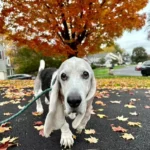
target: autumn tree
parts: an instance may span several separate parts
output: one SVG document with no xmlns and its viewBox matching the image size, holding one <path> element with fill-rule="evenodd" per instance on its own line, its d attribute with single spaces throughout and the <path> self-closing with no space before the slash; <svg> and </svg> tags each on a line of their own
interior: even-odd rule
<svg viewBox="0 0 150 150">
<path fill-rule="evenodd" d="M 137 63 L 140 62 L 146 61 L 148 59 L 148 55 L 146 51 L 143 47 L 137 47 L 133 49 L 132 56 L 131 57 L 132 61 Z"/>
<path fill-rule="evenodd" d="M 100 45 L 103 44 L 110 45 L 114 38 L 121 36 L 124 30 L 140 29 L 144 25 L 145 21 L 145 14 L 142 15 L 137 12 L 141 9 L 147 4 L 148 0 L 93 0 L 2 0 L 3 4 L 3 8 L 0 15 L 0 32 L 8 35 L 8 38 L 18 42 L 18 45 L 26 45 L 32 49 L 37 51 L 41 51 L 45 55 L 50 56 L 55 55 L 59 56 L 59 55 L 68 57 L 75 56 L 84 56 L 89 53 L 94 53 L 100 51 Z"/>
</svg>

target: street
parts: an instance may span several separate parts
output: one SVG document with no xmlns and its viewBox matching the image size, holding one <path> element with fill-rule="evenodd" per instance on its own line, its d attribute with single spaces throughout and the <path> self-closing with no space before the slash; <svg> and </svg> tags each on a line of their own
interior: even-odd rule
<svg viewBox="0 0 150 150">
<path fill-rule="evenodd" d="M 113 71 L 114 75 L 125 76 L 142 76 L 140 71 L 136 71 L 135 68 L 135 66 L 129 66 L 119 69 L 117 69 Z"/>
<path fill-rule="evenodd" d="M 93 101 L 94 111 L 96 114 L 92 114 L 92 116 L 89 122 L 88 122 L 86 129 L 94 129 L 96 132 L 95 134 L 91 134 L 89 135 L 84 133 L 83 131 L 82 134 L 78 135 L 75 130 L 71 129 L 76 136 L 75 142 L 72 148 L 72 150 L 149 150 L 150 149 L 150 109 L 147 109 L 144 107 L 147 105 L 149 106 L 150 105 L 150 91 L 148 89 L 137 89 L 135 90 L 133 89 L 131 90 L 113 90 L 113 89 L 102 90 L 98 89 L 98 91 L 100 91 L 100 97 L 98 98 L 98 95 L 95 97 L 94 102 Z M 32 114 L 35 111 L 35 104 L 32 105 L 29 109 L 25 111 L 24 113 L 17 117 L 18 117 L 10 121 L 12 127 L 9 132 L 0 133 L 0 140 L 2 140 L 3 137 L 8 137 L 8 136 L 14 137 L 14 136 L 20 138 L 18 139 L 18 143 L 19 143 L 18 147 L 15 146 L 10 148 L 10 150 L 61 150 L 62 148 L 60 147 L 60 131 L 55 131 L 52 133 L 51 137 L 45 138 L 39 135 L 39 131 L 36 130 L 33 125 L 35 121 L 41 121 L 44 122 L 46 115 L 48 111 L 48 106 L 43 103 L 45 111 L 43 115 L 40 116 L 34 116 Z M 4 116 L 3 113 L 9 112 L 14 114 L 14 113 L 17 113 L 20 110 L 18 109 L 18 105 L 24 106 L 26 104 L 31 100 L 32 96 L 24 97 L 24 100 L 20 101 L 20 104 L 12 104 L 10 103 L 2 106 L 0 106 L 0 121 L 9 117 L 8 116 Z M 126 140 L 121 137 L 124 134 L 120 132 L 115 132 L 112 130 L 112 123 L 114 126 L 120 126 L 127 129 L 127 133 L 131 133 L 134 136 L 135 139 L 134 140 Z M 7 89 L 1 89 L 0 102 L 11 100 L 9 98 L 4 97 L 4 94 Z M 98 143 L 88 143 L 85 138 L 89 138 L 91 136 L 98 139 Z M 128 121 L 140 122 L 142 127 L 135 126 L 133 127 L 128 125 Z M 128 121 L 120 121 L 115 118 L 123 115 L 123 116 L 128 118 Z M 128 108 L 124 106 L 132 102 L 132 105 L 134 105 L 136 108 Z M 98 117 L 97 114 L 105 114 L 107 117 L 102 119 Z M 103 105 L 99 105 L 95 103 L 95 102 L 100 101 L 103 102 Z M 136 112 L 137 114 L 136 116 L 131 115 L 130 112 Z M 120 104 L 117 103 L 111 103 L 111 101 L 120 101 Z M 135 100 L 133 102 L 131 101 L 133 99 Z M 28 91 L 28 89 L 25 89 L 26 91 Z M 103 109 L 103 111 L 98 109 Z M 72 122 L 68 119 L 70 123 Z"/>
</svg>

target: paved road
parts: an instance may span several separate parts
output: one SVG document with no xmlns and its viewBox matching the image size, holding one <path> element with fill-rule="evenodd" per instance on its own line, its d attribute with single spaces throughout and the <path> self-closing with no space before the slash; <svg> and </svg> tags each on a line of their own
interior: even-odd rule
<svg viewBox="0 0 150 150">
<path fill-rule="evenodd" d="M 119 69 L 117 69 L 113 71 L 114 75 L 118 75 L 127 76 L 142 76 L 140 71 L 135 71 L 135 66 L 127 66 L 127 67 Z"/>
<path fill-rule="evenodd" d="M 87 129 L 95 129 L 97 133 L 92 136 L 98 138 L 99 140 L 97 144 L 91 144 L 83 139 L 91 136 L 82 132 L 81 136 L 76 134 L 75 130 L 72 130 L 75 135 L 77 135 L 77 138 L 73 147 L 72 150 L 150 150 L 150 109 L 145 109 L 144 105 L 150 105 L 150 92 L 146 94 L 145 92 L 149 90 L 137 90 L 127 91 L 105 90 L 105 96 L 98 100 L 101 100 L 107 105 L 105 106 L 96 105 L 95 102 L 99 99 L 95 97 L 94 104 L 94 109 L 97 110 L 103 107 L 104 111 L 102 112 L 95 111 L 98 114 L 104 114 L 108 116 L 108 118 L 101 119 L 96 116 L 97 115 L 93 115 L 87 126 Z M 33 124 L 36 121 L 44 121 L 47 113 L 47 106 L 48 105 L 44 104 L 45 112 L 42 116 L 33 116 L 31 112 L 35 111 L 35 104 L 33 104 L 28 110 L 15 119 L 11 121 L 12 130 L 11 130 L 0 135 L 0 141 L 4 137 L 11 136 L 15 136 L 19 137 L 19 146 L 10 148 L 10 150 L 62 150 L 59 143 L 60 139 L 60 131 L 56 131 L 52 133 L 51 137 L 46 139 L 39 135 L 38 131 L 34 129 Z M 17 106 L 19 105 L 23 106 L 23 105 L 27 104 L 31 97 L 27 97 L 19 104 L 8 104 L 0 107 L 0 121 L 8 117 L 3 115 L 4 112 L 8 112 L 15 113 L 19 110 Z M 121 126 L 128 129 L 128 133 L 130 133 L 136 138 L 133 140 L 128 141 L 120 137 L 122 133 L 112 131 L 111 124 L 113 124 L 116 126 Z M 131 127 L 127 125 L 127 122 L 122 122 L 115 119 L 116 117 L 124 114 L 124 117 L 128 117 L 130 121 L 141 122 L 143 128 L 135 127 Z M 128 103 L 129 103 L 131 98 L 135 98 L 137 100 L 135 103 L 136 108 L 130 109 L 123 106 Z M 136 116 L 131 116 L 128 112 L 133 112 L 135 111 L 140 115 Z M 4 100 L 8 101 L 11 99 L 4 98 L 0 94 L 0 102 L 4 101 Z M 121 104 L 113 104 L 109 101 L 114 101 L 117 100 L 121 101 Z"/>
</svg>

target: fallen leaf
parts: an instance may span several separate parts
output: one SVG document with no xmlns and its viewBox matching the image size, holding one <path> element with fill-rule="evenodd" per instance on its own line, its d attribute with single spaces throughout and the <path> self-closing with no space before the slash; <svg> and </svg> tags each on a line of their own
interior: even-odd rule
<svg viewBox="0 0 150 150">
<path fill-rule="evenodd" d="M 96 111 L 100 111 L 101 112 L 105 110 L 103 109 L 99 109 Z"/>
<path fill-rule="evenodd" d="M 96 133 L 94 129 L 88 129 L 90 130 L 86 129 L 85 130 L 85 134 L 95 134 Z"/>
<path fill-rule="evenodd" d="M 0 125 L 0 133 L 4 133 L 5 131 L 9 131 L 10 129 L 10 127 L 1 127 Z"/>
<path fill-rule="evenodd" d="M 72 138 L 73 136 L 73 139 L 75 139 L 77 138 L 76 135 L 73 134 Z"/>
<path fill-rule="evenodd" d="M 5 116 L 9 116 L 13 114 L 14 113 L 7 112 L 2 114 Z"/>
<path fill-rule="evenodd" d="M 1 125 L 0 128 L 0 133 L 4 133 L 5 131 L 9 131 L 11 128 L 11 126 L 8 126 L 11 124 L 7 122 L 7 123 Z"/>
<path fill-rule="evenodd" d="M 134 93 L 133 92 L 129 92 L 130 95 L 134 95 Z"/>
<path fill-rule="evenodd" d="M 122 116 L 115 117 L 120 121 L 127 121 L 128 119 L 129 118 L 124 118 L 123 114 Z"/>
<path fill-rule="evenodd" d="M 96 115 L 100 118 L 106 118 L 109 117 L 104 114 L 98 114 Z"/>
<path fill-rule="evenodd" d="M 21 102 L 19 101 L 11 100 L 10 103 L 15 104 L 19 104 Z"/>
<path fill-rule="evenodd" d="M 136 106 L 127 104 L 123 106 L 125 107 L 132 108 L 136 108 Z"/>
<path fill-rule="evenodd" d="M 41 114 L 43 113 L 36 112 L 32 112 L 32 115 L 37 116 L 43 115 Z"/>
<path fill-rule="evenodd" d="M 120 101 L 109 101 L 114 104 L 115 103 L 116 104 L 120 104 L 122 102 Z"/>
<path fill-rule="evenodd" d="M 138 116 L 138 113 L 136 112 L 130 112 L 130 114 L 134 116 Z"/>
<path fill-rule="evenodd" d="M 90 138 L 86 138 L 84 139 L 90 143 L 97 143 L 98 141 L 98 139 L 94 137 L 90 136 Z"/>
<path fill-rule="evenodd" d="M 40 126 L 34 126 L 34 128 L 38 130 L 38 131 L 43 129 L 45 127 L 42 125 Z"/>
<path fill-rule="evenodd" d="M 100 98 L 102 98 L 102 96 L 100 92 L 98 91 L 96 91 L 95 96 L 95 97 Z"/>
<path fill-rule="evenodd" d="M 18 146 L 18 142 L 17 144 L 16 141 L 18 138 L 19 137 L 12 137 L 14 138 L 6 137 L 8 138 L 3 138 L 1 142 L 0 140 L 0 150 L 7 150 L 9 147 L 14 146 Z"/>
<path fill-rule="evenodd" d="M 127 140 L 132 140 L 130 139 L 134 140 L 135 139 L 133 135 L 132 134 L 124 133 L 121 137 Z"/>
<path fill-rule="evenodd" d="M 111 125 L 113 131 L 118 132 L 127 132 L 127 129 L 124 128 L 120 126 L 116 127 L 113 125 Z"/>
<path fill-rule="evenodd" d="M 10 139 L 9 142 L 13 142 L 18 139 L 18 137 L 14 137 Z"/>
<path fill-rule="evenodd" d="M 24 108 L 24 106 L 18 105 L 18 107 L 20 110 Z"/>
<path fill-rule="evenodd" d="M 3 144 L 9 141 L 10 140 L 10 136 L 6 138 L 3 138 L 0 142 L 1 143 Z"/>
<path fill-rule="evenodd" d="M 43 129 L 39 131 L 39 136 L 40 134 L 43 138 L 44 136 L 44 129 Z"/>
<path fill-rule="evenodd" d="M 140 122 L 128 122 L 128 125 L 133 126 L 135 126 L 142 127 Z"/>
<path fill-rule="evenodd" d="M 1 102 L 0 105 L 1 106 L 3 106 L 9 103 L 8 101 L 3 101 L 5 102 Z"/>
<path fill-rule="evenodd" d="M 131 98 L 130 101 L 134 101 L 134 102 L 138 100 L 134 98 Z"/>
<path fill-rule="evenodd" d="M 43 122 L 41 121 L 36 121 L 35 123 L 34 121 L 34 126 L 38 126 L 43 125 Z"/>
<path fill-rule="evenodd" d="M 101 101 L 97 101 L 94 103 L 102 106 L 106 106 L 106 104 Z"/>
<path fill-rule="evenodd" d="M 150 106 L 146 105 L 145 107 L 146 109 L 150 109 Z"/>
</svg>

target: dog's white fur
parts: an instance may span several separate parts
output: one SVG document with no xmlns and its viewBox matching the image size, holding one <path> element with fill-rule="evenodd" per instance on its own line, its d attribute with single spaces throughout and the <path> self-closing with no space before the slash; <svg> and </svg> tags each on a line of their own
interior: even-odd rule
<svg viewBox="0 0 150 150">
<path fill-rule="evenodd" d="M 92 103 L 95 93 L 96 89 L 96 83 L 93 71 L 92 71 L 91 67 L 88 62 L 83 59 L 75 57 L 73 57 L 63 62 L 59 69 L 55 72 L 52 78 L 52 83 L 55 78 L 56 80 L 55 82 L 52 86 L 52 90 L 50 93 L 49 111 L 46 117 L 45 123 L 44 126 L 44 135 L 45 137 L 49 137 L 49 136 L 53 130 L 56 130 L 61 129 L 61 137 L 60 144 L 65 146 L 66 147 L 71 147 L 74 143 L 73 136 L 72 138 L 72 133 L 69 128 L 69 124 L 66 122 L 65 118 L 65 114 L 70 115 L 70 117 L 75 118 L 72 124 L 73 128 L 78 130 L 78 132 L 81 132 L 85 127 L 90 118 L 91 115 Z M 67 102 L 67 98 L 72 92 L 77 92 L 81 97 L 82 100 L 79 106 L 77 107 L 76 112 L 77 116 L 70 114 L 74 111 L 73 110 Z M 43 112 L 43 108 L 40 101 L 37 101 L 37 111 Z M 83 80 L 82 75 L 85 70 L 89 73 L 89 77 L 88 79 L 84 79 Z M 61 74 L 63 73 L 67 74 L 68 78 L 68 80 L 64 81 L 61 79 Z M 44 68 L 45 65 L 42 61 L 41 63 Z"/>
</svg>

